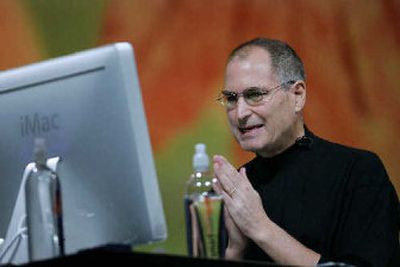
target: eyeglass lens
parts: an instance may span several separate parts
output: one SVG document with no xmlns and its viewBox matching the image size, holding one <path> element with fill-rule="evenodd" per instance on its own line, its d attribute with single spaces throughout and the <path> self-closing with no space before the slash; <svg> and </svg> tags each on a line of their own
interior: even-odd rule
<svg viewBox="0 0 400 267">
<path fill-rule="evenodd" d="M 252 105 L 256 104 L 262 100 L 265 94 L 266 95 L 270 93 L 268 92 L 264 92 L 260 89 L 251 88 L 251 89 L 246 90 L 239 94 L 234 92 L 223 92 L 221 101 L 222 100 L 228 107 L 233 107 L 237 103 L 240 96 L 242 95 L 244 99 L 247 104 Z"/>
</svg>

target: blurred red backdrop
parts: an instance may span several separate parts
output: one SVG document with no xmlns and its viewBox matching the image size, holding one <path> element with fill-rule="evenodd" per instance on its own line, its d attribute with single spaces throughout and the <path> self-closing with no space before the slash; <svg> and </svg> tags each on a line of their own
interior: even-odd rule
<svg viewBox="0 0 400 267">
<path fill-rule="evenodd" d="M 303 59 L 308 77 L 308 96 L 306 112 L 306 123 L 315 133 L 333 141 L 374 151 L 380 155 L 396 188 L 400 193 L 400 71 L 400 0 L 344 0 L 330 1 L 308 0 L 286 1 L 264 0 L 158 0 L 142 1 L 138 0 L 48 1 L 39 0 L 22 1 L 2 0 L 0 4 L 0 69 L 10 68 L 70 52 L 118 41 L 129 41 L 134 45 L 152 143 L 155 153 L 160 183 L 169 224 L 171 252 L 183 253 L 183 232 L 182 207 L 172 204 L 181 201 L 185 178 L 190 170 L 191 155 L 194 143 L 200 141 L 208 143 L 211 153 L 223 153 L 238 166 L 250 158 L 250 154 L 242 152 L 228 132 L 223 111 L 214 100 L 222 86 L 225 60 L 231 49 L 243 41 L 259 36 L 265 36 L 287 41 Z"/>
</svg>

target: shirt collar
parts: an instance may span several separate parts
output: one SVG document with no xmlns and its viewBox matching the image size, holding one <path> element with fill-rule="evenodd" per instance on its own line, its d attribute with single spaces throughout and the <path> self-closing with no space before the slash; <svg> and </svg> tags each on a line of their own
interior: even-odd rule
<svg viewBox="0 0 400 267">
<path fill-rule="evenodd" d="M 296 139 L 295 143 L 279 154 L 274 156 L 270 158 L 265 158 L 257 154 L 256 157 L 265 160 L 276 160 L 281 158 L 285 158 L 290 155 L 295 151 L 304 150 L 308 150 L 312 149 L 314 143 L 315 135 L 310 131 L 306 125 L 304 125 L 305 133 L 304 135 Z"/>
</svg>

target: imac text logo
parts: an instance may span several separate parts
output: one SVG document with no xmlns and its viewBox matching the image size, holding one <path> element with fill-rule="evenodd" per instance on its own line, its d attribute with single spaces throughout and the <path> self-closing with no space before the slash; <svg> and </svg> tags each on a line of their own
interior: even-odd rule
<svg viewBox="0 0 400 267">
<path fill-rule="evenodd" d="M 56 113 L 48 115 L 40 115 L 37 113 L 32 114 L 34 115 L 26 115 L 20 116 L 20 128 L 21 136 L 23 137 L 35 134 L 41 134 L 49 132 L 54 130 L 58 130 L 60 128 L 58 123 L 59 115 L 60 114 Z"/>
</svg>

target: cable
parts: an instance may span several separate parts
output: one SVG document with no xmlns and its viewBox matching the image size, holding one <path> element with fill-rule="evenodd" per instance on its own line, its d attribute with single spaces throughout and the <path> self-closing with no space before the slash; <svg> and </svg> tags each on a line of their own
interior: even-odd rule
<svg viewBox="0 0 400 267">
<path fill-rule="evenodd" d="M 16 241 L 18 241 L 25 235 L 27 231 L 27 227 L 23 227 L 25 228 L 20 229 L 17 233 L 11 240 L 7 247 L 4 248 L 2 255 L 0 255 L 0 263 L 6 255 L 7 253 Z M 16 250 L 18 247 L 17 245 Z"/>
<path fill-rule="evenodd" d="M 18 231 L 14 236 L 9 243 L 4 249 L 1 255 L 0 256 L 0 264 L 2 264 L 2 261 L 4 257 L 5 257 L 7 253 L 14 244 L 17 240 L 18 241 L 14 251 L 11 257 L 10 258 L 10 263 L 13 259 L 19 247 L 19 244 L 22 238 L 27 237 L 26 214 L 20 219 L 18 226 Z"/>
</svg>

